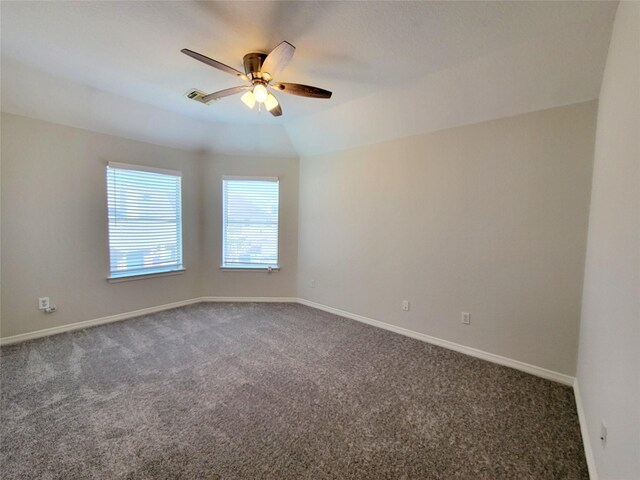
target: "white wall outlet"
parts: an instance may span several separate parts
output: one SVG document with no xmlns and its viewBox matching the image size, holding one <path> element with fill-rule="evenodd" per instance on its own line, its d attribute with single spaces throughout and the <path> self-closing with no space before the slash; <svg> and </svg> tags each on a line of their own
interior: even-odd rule
<svg viewBox="0 0 640 480">
<path fill-rule="evenodd" d="M 310 288 L 315 288 L 316 284 L 316 283 L 315 279 L 311 279 L 310 282 Z"/>
<path fill-rule="evenodd" d="M 466 324 L 466 325 L 470 324 L 470 313 L 468 312 L 462 312 L 461 316 L 461 320 L 462 324 Z"/>
<path fill-rule="evenodd" d="M 605 422 L 601 421 L 600 439 L 603 447 L 606 445 L 607 439 L 607 426 Z"/>
<path fill-rule="evenodd" d="M 49 308 L 50 304 L 49 297 L 40 297 L 38 300 L 38 309 L 43 310 Z"/>
<path fill-rule="evenodd" d="M 403 300 L 402 303 L 402 310 L 405 311 L 409 311 L 410 309 L 410 302 L 407 300 Z"/>
</svg>

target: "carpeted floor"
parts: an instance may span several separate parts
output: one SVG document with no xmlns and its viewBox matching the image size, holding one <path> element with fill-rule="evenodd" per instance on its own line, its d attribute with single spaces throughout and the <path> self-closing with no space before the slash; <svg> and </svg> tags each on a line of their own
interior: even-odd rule
<svg viewBox="0 0 640 480">
<path fill-rule="evenodd" d="M 197 305 L 1 348 L 1 479 L 441 479 L 588 479 L 573 394 L 571 388 L 297 304 L 227 304 Z"/>
</svg>

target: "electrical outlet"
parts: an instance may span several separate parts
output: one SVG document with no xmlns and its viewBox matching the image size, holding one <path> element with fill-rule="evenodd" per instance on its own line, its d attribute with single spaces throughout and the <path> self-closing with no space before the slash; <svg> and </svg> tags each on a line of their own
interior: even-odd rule
<svg viewBox="0 0 640 480">
<path fill-rule="evenodd" d="M 461 320 L 462 324 L 470 325 L 470 313 L 466 312 L 462 312 L 461 316 Z"/>
<path fill-rule="evenodd" d="M 405 311 L 409 311 L 410 309 L 410 302 L 407 300 L 403 300 L 402 303 L 402 310 Z"/>
<path fill-rule="evenodd" d="M 49 297 L 40 297 L 38 300 L 38 309 L 43 310 L 49 308 L 50 304 Z"/>
<path fill-rule="evenodd" d="M 607 426 L 605 422 L 601 421 L 600 439 L 603 447 L 606 445 L 607 439 Z"/>
<path fill-rule="evenodd" d="M 316 284 L 316 283 L 315 279 L 311 279 L 310 282 L 310 288 L 315 288 Z"/>
</svg>

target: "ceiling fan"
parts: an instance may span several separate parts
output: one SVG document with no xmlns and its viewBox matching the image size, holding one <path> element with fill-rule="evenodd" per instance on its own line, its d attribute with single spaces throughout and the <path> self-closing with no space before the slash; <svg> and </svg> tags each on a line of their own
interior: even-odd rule
<svg viewBox="0 0 640 480">
<path fill-rule="evenodd" d="M 202 97 L 201 102 L 206 103 L 227 96 L 245 92 L 240 99 L 251 109 L 258 103 L 259 107 L 263 104 L 268 111 L 275 117 L 282 115 L 282 109 L 277 99 L 268 89 L 294 95 L 315 98 L 331 98 L 332 92 L 316 87 L 292 83 L 273 82 L 274 76 L 281 72 L 290 62 L 295 52 L 295 47 L 284 40 L 268 54 L 254 52 L 246 54 L 243 58 L 245 73 L 239 71 L 222 63 L 201 54 L 188 49 L 182 49 L 181 52 L 208 65 L 233 75 L 250 84 L 230 88 L 209 94 Z"/>
</svg>

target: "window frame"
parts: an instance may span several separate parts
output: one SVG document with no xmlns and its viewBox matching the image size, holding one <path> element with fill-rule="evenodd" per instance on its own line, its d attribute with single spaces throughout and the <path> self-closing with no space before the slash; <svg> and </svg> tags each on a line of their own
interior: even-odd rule
<svg viewBox="0 0 640 480">
<path fill-rule="evenodd" d="M 110 283 L 116 283 L 157 277 L 177 275 L 184 273 L 186 269 L 184 265 L 183 211 L 182 178 L 182 171 L 144 165 L 139 165 L 116 162 L 108 162 L 105 168 L 107 219 L 107 242 L 109 262 L 109 274 L 106 279 Z M 178 186 L 179 194 L 178 204 L 176 210 L 178 216 L 177 221 L 177 247 L 179 250 L 177 257 L 179 264 L 164 267 L 150 267 L 150 272 L 130 271 L 127 273 L 126 269 L 122 274 L 114 275 L 115 271 L 112 271 L 111 230 L 111 222 L 109 206 L 110 191 L 109 184 L 109 169 L 131 170 L 139 172 L 153 173 L 177 177 L 179 180 Z"/>
<path fill-rule="evenodd" d="M 280 178 L 276 176 L 250 176 L 228 175 L 222 175 L 221 182 L 221 246 L 220 252 L 221 256 L 219 269 L 222 271 L 268 272 L 268 273 L 280 271 L 280 197 Z M 265 181 L 277 183 L 278 193 L 276 241 L 276 265 L 265 265 L 255 264 L 257 265 L 243 264 L 237 265 L 225 264 L 226 224 L 225 226 L 226 208 L 225 182 L 230 180 L 233 181 Z"/>
</svg>

